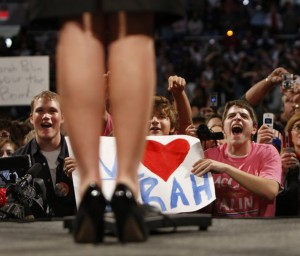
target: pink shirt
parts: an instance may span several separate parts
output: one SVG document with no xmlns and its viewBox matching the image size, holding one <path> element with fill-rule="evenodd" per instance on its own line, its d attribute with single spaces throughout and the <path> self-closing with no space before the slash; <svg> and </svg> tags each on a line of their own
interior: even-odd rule
<svg viewBox="0 0 300 256">
<path fill-rule="evenodd" d="M 113 126 L 112 117 L 108 112 L 107 114 L 107 118 L 106 127 L 104 129 L 104 133 L 103 131 L 102 136 L 111 136 L 112 130 L 113 132 Z"/>
<path fill-rule="evenodd" d="M 275 199 L 270 201 L 254 194 L 241 186 L 226 173 L 220 174 L 213 174 L 216 192 L 216 199 L 214 211 L 214 216 L 223 217 L 254 217 L 261 216 L 268 217 L 275 216 Z M 250 174 L 277 181 L 280 185 L 281 181 L 281 158 L 276 148 L 270 144 L 260 144 L 252 142 L 252 148 L 250 154 L 241 158 L 229 156 L 227 152 L 227 143 L 218 147 L 209 149 L 205 151 L 205 157 L 228 164 Z"/>
</svg>

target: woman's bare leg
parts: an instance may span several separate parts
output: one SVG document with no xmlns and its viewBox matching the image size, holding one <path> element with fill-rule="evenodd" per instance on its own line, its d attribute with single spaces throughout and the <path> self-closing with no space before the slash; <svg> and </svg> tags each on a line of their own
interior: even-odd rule
<svg viewBox="0 0 300 256">
<path fill-rule="evenodd" d="M 152 109 L 152 103 L 154 92 L 156 78 L 154 45 L 152 33 L 153 27 L 153 16 L 150 14 L 126 14 L 122 12 L 117 15 L 110 17 L 109 23 L 110 27 L 110 32 L 114 31 L 113 39 L 109 45 L 108 60 L 109 68 L 112 72 L 109 88 L 110 92 L 110 99 L 112 114 L 114 125 L 114 131 L 117 141 L 118 169 L 117 183 L 122 183 L 128 186 L 137 196 L 138 190 L 138 177 L 137 172 L 144 153 L 145 139 L 148 128 L 148 123 Z M 115 27 L 120 29 L 114 32 Z"/>
<path fill-rule="evenodd" d="M 104 64 L 104 50 L 103 41 L 101 37 L 103 23 L 99 14 L 97 19 L 86 12 L 81 19 L 69 21 L 65 22 L 61 30 L 57 50 L 57 66 L 58 86 L 62 104 L 63 112 L 65 115 L 67 131 L 71 141 L 72 146 L 80 172 L 80 195 L 84 193 L 87 186 L 92 182 L 96 182 L 101 185 L 99 170 L 99 136 L 102 130 L 102 119 L 104 111 L 104 84 L 103 75 L 105 71 Z"/>
</svg>

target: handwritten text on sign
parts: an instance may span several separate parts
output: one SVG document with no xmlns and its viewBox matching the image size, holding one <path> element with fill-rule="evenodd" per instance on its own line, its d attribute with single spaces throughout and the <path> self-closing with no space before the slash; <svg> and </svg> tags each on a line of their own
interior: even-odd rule
<svg viewBox="0 0 300 256">
<path fill-rule="evenodd" d="M 44 90 L 49 90 L 49 56 L 34 56 L 32 57 L 10 57 L 0 58 L 0 106 L 19 105 L 29 105 L 33 96 L 34 96 Z"/>
<path fill-rule="evenodd" d="M 146 150 L 143 161 L 139 167 L 140 198 L 143 202 L 154 205 L 160 208 L 162 212 L 171 213 L 189 212 L 198 210 L 206 206 L 215 200 L 215 192 L 213 180 L 211 174 L 207 174 L 200 178 L 195 176 L 190 172 L 194 162 L 202 157 L 202 150 L 201 145 L 198 139 L 188 136 L 180 135 L 182 136 L 148 136 Z M 101 176 L 103 180 L 103 192 L 108 200 L 112 196 L 115 184 L 115 178 L 117 174 L 117 162 L 115 143 L 114 137 L 101 137 L 100 150 L 101 159 L 99 157 L 101 172 Z M 79 177 L 77 171 L 73 173 L 73 178 L 77 203 L 79 202 L 78 194 L 79 188 Z M 70 147 L 70 156 L 73 154 Z"/>
</svg>

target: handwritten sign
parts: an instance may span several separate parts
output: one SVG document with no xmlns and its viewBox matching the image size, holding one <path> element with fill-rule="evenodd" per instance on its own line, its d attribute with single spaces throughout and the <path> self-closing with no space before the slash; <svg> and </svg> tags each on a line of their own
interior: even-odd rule
<svg viewBox="0 0 300 256">
<path fill-rule="evenodd" d="M 49 56 L 34 56 L 32 57 L 8 57 L 0 58 L 0 106 L 21 105 L 29 105 L 33 96 L 34 96 L 44 90 L 49 90 Z"/>
<path fill-rule="evenodd" d="M 163 213 L 176 213 L 196 211 L 206 206 L 215 200 L 215 192 L 213 179 L 210 173 L 199 178 L 191 173 L 192 166 L 195 161 L 202 158 L 203 152 L 200 141 L 193 137 L 182 135 L 172 135 L 170 136 L 148 136 L 144 158 L 139 168 L 140 200 L 141 202 L 157 206 Z M 102 188 L 105 196 L 108 200 L 111 198 L 115 185 L 115 180 L 117 173 L 117 162 L 115 141 L 115 137 L 100 137 L 100 151 L 99 164 L 101 175 L 103 182 Z M 79 174 L 76 170 L 73 174 L 73 179 L 77 204 L 78 205 L 80 201 L 79 194 Z M 74 156 L 68 138 L 66 138 L 69 146 L 70 156 Z"/>
</svg>

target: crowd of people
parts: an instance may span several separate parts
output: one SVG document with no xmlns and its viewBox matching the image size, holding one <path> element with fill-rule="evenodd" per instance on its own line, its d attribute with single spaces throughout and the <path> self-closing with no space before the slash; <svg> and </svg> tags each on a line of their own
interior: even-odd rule
<svg viewBox="0 0 300 256">
<path fill-rule="evenodd" d="M 157 73 L 157 94 L 168 96 L 168 91 L 166 86 L 168 77 L 175 74 L 185 78 L 187 83 L 186 93 L 194 111 L 198 113 L 205 109 L 209 94 L 218 93 L 220 103 L 224 105 L 226 101 L 237 99 L 254 84 L 267 76 L 271 71 L 280 66 L 287 68 L 292 73 L 297 74 L 299 67 L 299 18 L 299 5 L 296 1 L 292 3 L 285 1 L 273 1 L 273 8 L 269 3 L 262 1 L 252 1 L 247 5 L 243 5 L 241 1 L 228 0 L 223 1 L 188 1 L 186 18 L 171 25 L 161 27 L 157 29 L 155 38 Z M 57 91 L 55 80 L 56 76 L 55 67 L 56 60 L 55 51 L 58 35 L 57 28 L 49 26 L 47 31 L 43 23 L 42 28 L 35 25 L 22 27 L 18 35 L 12 38 L 12 46 L 2 51 L 1 56 L 28 56 L 45 55 L 50 56 L 50 91 Z M 281 107 L 280 92 L 275 88 L 266 97 L 264 102 L 265 108 L 275 113 L 279 112 Z M 0 107 L 1 114 L 11 116 L 15 118 L 24 118 L 29 112 L 29 108 L 19 107 Z M 282 24 L 275 34 L 268 25 L 267 19 L 272 8 L 276 11 L 276 16 L 281 21 L 277 24 Z M 193 30 L 189 28 L 191 23 L 195 18 L 202 25 L 200 30 Z M 232 36 L 227 36 L 226 32 L 230 29 L 234 32 Z M 243 22 L 236 22 L 237 17 L 242 17 Z"/>
<path fill-rule="evenodd" d="M 172 101 L 162 95 L 156 95 L 153 100 L 153 109 L 149 124 L 148 136 L 188 135 L 200 138 L 198 127 L 204 124 L 211 133 L 223 133 L 223 138 L 210 138 L 201 140 L 202 147 L 205 151 L 205 159 L 195 159 L 195 165 L 192 173 L 201 176 L 212 170 L 215 181 L 217 199 L 212 210 L 213 216 L 245 217 L 254 216 L 299 216 L 300 212 L 299 184 L 299 162 L 300 158 L 299 149 L 300 141 L 299 136 L 299 122 L 300 118 L 298 110 L 300 84 L 295 80 L 291 89 L 282 88 L 282 74 L 289 72 L 285 69 L 280 67 L 271 72 L 266 78 L 255 84 L 239 99 L 228 102 L 220 115 L 220 108 L 212 108 L 208 115 L 201 119 L 193 117 L 191 107 L 186 94 L 186 80 L 178 76 L 169 76 L 168 81 L 168 88 L 172 95 Z M 6 119 L 1 119 L 0 126 L 1 134 L 0 147 L 1 157 L 5 157 L 29 154 L 33 163 L 40 162 L 43 166 L 43 170 L 40 174 L 40 178 L 44 179 L 46 186 L 48 208 L 44 215 L 37 215 L 38 218 L 48 216 L 60 217 L 75 214 L 76 210 L 74 191 L 72 180 L 72 173 L 77 167 L 76 161 L 70 156 L 63 136 L 67 135 L 58 95 L 50 91 L 44 91 L 34 97 L 31 104 L 31 112 L 29 118 L 24 122 L 10 121 Z M 262 103 L 273 85 L 280 87 L 283 99 L 289 95 L 290 102 L 283 101 L 283 105 L 293 104 L 286 119 L 274 119 L 274 129 L 270 129 L 267 125 L 262 123 Z M 238 209 L 240 200 L 251 200 L 249 195 L 255 195 L 250 209 Z M 109 123 L 104 123 L 105 130 L 109 128 L 109 133 L 104 136 L 114 136 L 112 119 Z M 291 141 L 288 149 L 283 141 L 286 133 L 290 134 Z M 280 141 L 280 145 L 270 143 L 277 135 Z M 231 198 L 235 198 L 237 203 L 233 204 Z M 230 204 L 238 207 L 229 208 Z M 4 177 L 9 177 L 7 172 Z M 25 175 L 18 172 L 19 176 Z"/>
<path fill-rule="evenodd" d="M 32 98 L 29 115 L 18 119 L 6 112 L 7 117 L 0 120 L 0 157 L 30 155 L 31 163 L 41 163 L 42 169 L 36 176 L 44 181 L 46 192 L 44 212 L 31 212 L 37 218 L 77 215 L 74 237 L 76 242 L 103 242 L 103 214 L 107 203 L 102 193 L 99 173 L 98 152 L 99 142 L 94 139 L 99 136 L 115 136 L 119 141 L 121 171 L 117 177 L 118 184 L 111 200 L 111 205 L 117 220 L 120 242 L 145 241 L 147 237 L 139 206 L 134 199 L 138 193 L 136 171 L 142 152 L 144 135 L 158 136 L 187 135 L 199 138 L 204 151 L 204 159 L 195 159 L 191 173 L 200 177 L 212 171 L 216 192 L 216 201 L 204 210 L 216 217 L 255 217 L 300 216 L 300 84 L 296 75 L 287 87 L 282 85 L 286 74 L 296 74 L 299 69 L 299 41 L 272 39 L 269 33 L 277 35 L 284 31 L 293 34 L 298 33 L 287 20 L 286 13 L 290 15 L 292 4 L 286 4 L 282 16 L 278 12 L 279 4 L 276 0 L 268 9 L 258 4 L 253 8 L 243 8 L 234 1 L 227 0 L 216 6 L 212 1 L 205 1 L 203 14 L 191 12 L 189 16 L 170 27 L 164 27 L 157 31 L 159 38 L 156 42 L 157 90 L 153 99 L 152 112 L 148 115 L 154 77 L 154 63 L 144 66 L 144 73 L 138 74 L 148 82 L 147 91 L 141 89 L 139 83 L 130 84 L 134 89 L 131 96 L 139 90 L 140 95 L 132 98 L 139 100 L 141 109 L 137 110 L 131 99 L 125 97 L 129 87 L 118 89 L 123 80 L 119 64 L 113 56 L 110 64 L 113 68 L 102 77 L 101 71 L 105 72 L 105 64 L 96 59 L 94 63 L 100 66 L 100 71 L 91 70 L 88 76 L 95 89 L 94 93 L 87 90 L 79 96 L 84 100 L 78 104 L 78 91 L 82 89 L 81 74 L 71 73 L 90 62 L 90 57 L 81 62 L 66 60 L 74 48 L 65 47 L 73 40 L 74 28 L 79 42 L 87 35 L 77 27 L 77 21 L 71 19 L 64 23 L 57 50 L 60 65 L 58 71 L 59 93 L 53 83 L 50 91 L 43 91 Z M 114 24 L 114 19 L 128 20 L 128 26 L 133 26 L 133 35 L 138 40 L 126 42 L 140 47 L 147 41 L 151 45 L 152 15 L 142 28 L 132 23 L 138 16 L 121 14 L 108 21 Z M 86 171 L 81 173 L 83 187 L 80 192 L 83 197 L 83 203 L 76 207 L 72 173 L 76 168 Z M 111 41 L 113 49 L 125 58 L 127 53 L 118 43 L 127 38 L 127 29 L 125 35 L 116 33 Z M 238 36 L 226 36 L 219 40 L 211 39 L 204 42 L 200 39 L 203 35 L 212 37 L 230 27 Z M 264 112 L 274 113 L 274 126 L 270 127 L 263 122 Z M 130 116 L 130 126 L 124 128 L 125 107 L 139 114 Z M 77 159 L 70 158 L 65 135 L 70 136 Z M 133 221 L 138 231 L 133 234 L 126 227 L 128 221 Z M 237 15 L 244 17 L 237 27 L 229 21 Z M 89 22 L 91 17 L 87 14 L 80 24 L 90 29 Z M 81 51 L 82 59 L 90 49 L 83 43 Z M 203 125 L 207 128 L 210 138 L 201 137 Z M 150 52 L 141 47 L 141 54 L 154 56 L 153 48 Z M 101 52 L 93 38 L 87 37 L 89 43 Z M 129 205 L 128 216 L 123 218 L 124 205 Z M 127 62 L 129 75 L 139 73 L 136 68 L 130 69 Z M 82 123 L 92 128 L 86 136 L 81 136 L 86 130 Z M 9 180 L 9 170 L 2 170 L 4 179 Z M 219 18 L 217 23 L 208 20 L 210 15 Z M 90 231 L 85 221 L 95 224 Z M 245 30 L 244 27 L 255 28 L 255 37 L 251 30 Z M 104 117 L 94 118 L 98 112 L 104 113 Z M 36 49 L 31 55 L 44 53 Z M 143 59 L 136 58 L 137 63 L 144 64 Z M 72 98 L 59 97 L 72 93 Z M 276 26 L 270 21 L 277 17 Z M 286 137 L 291 138 L 287 148 Z M 19 178 L 26 174 L 17 172 Z M 102 216 L 101 221 L 93 211 Z M 212 134 L 222 134 L 217 138 Z M 127 145 L 130 138 L 130 151 Z M 103 90 L 98 89 L 100 82 Z M 145 122 L 150 115 L 149 123 Z M 147 130 L 142 129 L 147 124 Z M 99 204 L 96 208 L 93 203 Z M 142 36 L 135 29 L 141 32 Z"/>
</svg>

